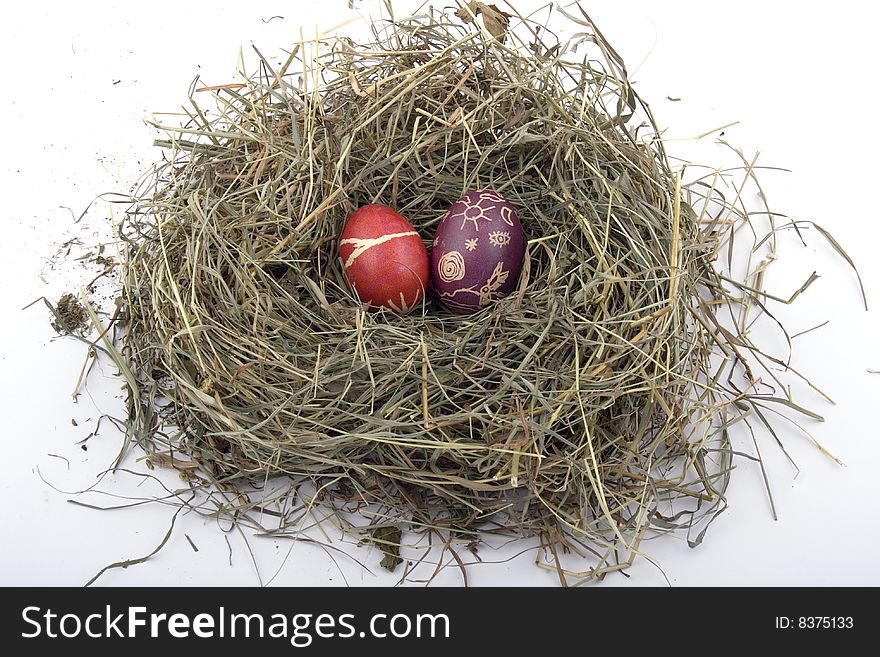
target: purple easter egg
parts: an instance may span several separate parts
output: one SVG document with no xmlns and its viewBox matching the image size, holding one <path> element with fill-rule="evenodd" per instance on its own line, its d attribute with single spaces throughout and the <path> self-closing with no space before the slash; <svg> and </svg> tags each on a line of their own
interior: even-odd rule
<svg viewBox="0 0 880 657">
<path fill-rule="evenodd" d="M 442 221 L 438 224 L 431 254 L 431 274 L 433 287 L 441 302 L 453 312 L 468 313 L 484 307 L 510 293 L 516 286 L 522 269 L 525 243 L 522 227 L 514 207 L 497 192 L 485 189 L 468 193 L 453 204 Z"/>
</svg>

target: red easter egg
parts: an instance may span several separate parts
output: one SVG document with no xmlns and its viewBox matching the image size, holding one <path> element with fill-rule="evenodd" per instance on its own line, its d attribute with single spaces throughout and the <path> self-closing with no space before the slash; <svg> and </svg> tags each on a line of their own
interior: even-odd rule
<svg viewBox="0 0 880 657">
<path fill-rule="evenodd" d="M 389 207 L 382 205 L 366 205 L 355 211 L 346 221 L 339 242 L 339 251 L 347 280 L 358 298 L 374 309 L 385 308 L 404 315 L 419 306 L 425 297 L 430 277 L 427 251 L 416 230 L 405 218 Z"/>
</svg>

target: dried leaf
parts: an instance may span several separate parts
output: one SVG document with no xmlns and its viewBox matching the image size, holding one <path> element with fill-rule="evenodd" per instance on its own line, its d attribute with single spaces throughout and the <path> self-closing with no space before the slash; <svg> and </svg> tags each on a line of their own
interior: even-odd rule
<svg viewBox="0 0 880 657">
<path fill-rule="evenodd" d="M 476 16 L 482 15 L 484 25 L 487 30 L 492 36 L 503 40 L 509 27 L 510 19 L 510 15 L 502 11 L 495 5 L 488 5 L 484 3 L 472 1 L 455 12 L 455 15 L 465 22 L 468 23 L 474 22 Z"/>
<path fill-rule="evenodd" d="M 382 526 L 374 529 L 372 533 L 373 542 L 383 551 L 384 555 L 380 563 L 383 568 L 389 571 L 394 571 L 399 564 L 404 560 L 399 556 L 400 544 L 402 533 L 399 528 L 391 526 Z"/>
<path fill-rule="evenodd" d="M 481 3 L 473 1 L 458 9 L 455 13 L 457 17 L 466 23 L 474 22 L 475 18 L 480 12 L 480 7 Z"/>
<path fill-rule="evenodd" d="M 489 32 L 496 38 L 503 39 L 509 27 L 509 15 L 501 11 L 494 5 L 487 5 L 480 3 L 481 7 L 484 25 Z"/>
</svg>

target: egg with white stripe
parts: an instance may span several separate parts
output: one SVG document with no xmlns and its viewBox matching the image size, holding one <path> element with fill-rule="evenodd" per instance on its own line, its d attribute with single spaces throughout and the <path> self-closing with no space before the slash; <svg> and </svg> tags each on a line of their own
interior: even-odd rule
<svg viewBox="0 0 880 657">
<path fill-rule="evenodd" d="M 411 223 L 390 207 L 374 204 L 360 207 L 346 221 L 339 239 L 339 253 L 347 280 L 355 295 L 372 309 L 387 309 L 399 314 L 405 314 L 422 305 L 430 280 L 428 255 L 420 236 Z"/>
<path fill-rule="evenodd" d="M 431 276 L 432 284 L 441 303 L 454 312 L 469 313 L 484 307 L 506 296 L 516 287 L 523 265 L 525 242 L 522 226 L 515 208 L 508 200 L 493 190 L 485 189 L 467 193 L 452 205 L 437 227 L 431 254 Z"/>
</svg>

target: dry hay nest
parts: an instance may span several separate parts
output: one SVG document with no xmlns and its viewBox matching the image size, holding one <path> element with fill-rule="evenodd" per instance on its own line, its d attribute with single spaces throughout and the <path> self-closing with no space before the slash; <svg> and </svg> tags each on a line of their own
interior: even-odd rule
<svg viewBox="0 0 880 657">
<path fill-rule="evenodd" d="M 120 360 L 129 378 L 129 434 L 158 462 L 184 470 L 206 513 L 225 514 L 273 533 L 297 532 L 304 508 L 319 508 L 361 537 L 393 526 L 453 547 L 496 535 L 538 537 L 548 562 L 566 580 L 563 552 L 579 555 L 578 577 L 596 577 L 629 564 L 644 536 L 684 527 L 693 544 L 722 505 L 733 456 L 727 430 L 754 405 L 773 403 L 756 392 L 748 361 L 759 357 L 737 325 L 724 327 L 715 312 L 733 301 L 760 298 L 743 284 L 724 280 L 713 264 L 732 227 L 748 219 L 713 191 L 711 181 L 684 187 L 671 169 L 650 113 L 631 87 L 622 61 L 585 14 L 565 15 L 575 34 L 563 42 L 531 21 L 477 3 L 479 22 L 464 7 L 458 14 L 434 13 L 376 24 L 370 45 L 336 37 L 299 45 L 279 67 L 260 57 L 259 71 L 235 84 L 193 90 L 185 124 L 167 127 L 167 159 L 144 181 L 120 231 L 126 243 L 124 294 L 127 324 Z M 464 193 L 479 188 L 497 189 L 517 207 L 529 242 L 520 286 L 508 297 L 471 316 L 452 315 L 432 300 L 408 316 L 366 311 L 346 286 L 336 241 L 346 216 L 363 203 L 386 203 L 411 220 L 427 244 L 447 208 Z M 279 481 L 275 506 L 252 486 Z"/>
</svg>

